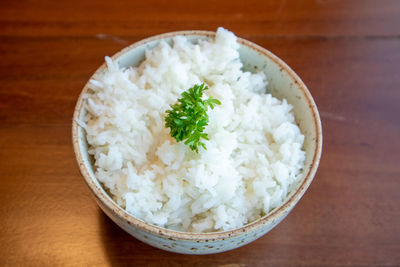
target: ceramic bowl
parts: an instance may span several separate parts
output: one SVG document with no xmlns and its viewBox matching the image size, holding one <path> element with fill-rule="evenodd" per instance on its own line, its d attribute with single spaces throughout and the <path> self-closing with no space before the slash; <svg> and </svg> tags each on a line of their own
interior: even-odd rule
<svg viewBox="0 0 400 267">
<path fill-rule="evenodd" d="M 88 91 L 88 84 L 84 87 L 77 102 L 73 118 L 72 136 L 75 154 L 80 171 L 100 208 L 119 226 L 134 237 L 148 244 L 161 249 L 174 252 L 188 254 L 208 254 L 226 251 L 242 246 L 264 235 L 284 219 L 304 194 L 312 181 L 318 167 L 322 145 L 322 132 L 319 114 L 313 99 L 306 86 L 293 70 L 279 58 L 267 50 L 249 41 L 238 38 L 240 45 L 239 54 L 246 70 L 262 70 L 266 72 L 269 83 L 269 92 L 274 96 L 281 99 L 286 98 L 288 102 L 292 104 L 297 123 L 305 137 L 304 149 L 306 153 L 306 158 L 303 176 L 297 186 L 280 207 L 273 210 L 265 216 L 240 228 L 228 231 L 208 233 L 198 233 L 180 232 L 154 226 L 132 216 L 114 202 L 95 177 L 93 161 L 88 154 L 88 145 L 86 139 L 85 131 L 76 123 L 75 119 L 83 120 L 86 113 L 83 103 L 82 95 Z M 137 66 L 144 58 L 145 50 L 156 46 L 161 39 L 170 42 L 175 35 L 183 35 L 193 42 L 203 39 L 214 38 L 216 33 L 205 31 L 183 31 L 168 33 L 152 37 L 133 44 L 111 57 L 122 67 Z M 104 63 L 95 73 L 100 73 L 106 68 Z"/>
</svg>

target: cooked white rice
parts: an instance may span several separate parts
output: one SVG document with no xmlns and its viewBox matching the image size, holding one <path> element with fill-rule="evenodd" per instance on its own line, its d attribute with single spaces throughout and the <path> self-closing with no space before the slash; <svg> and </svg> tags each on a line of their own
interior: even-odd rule
<svg viewBox="0 0 400 267">
<path fill-rule="evenodd" d="M 259 218 L 282 204 L 289 192 L 300 178 L 306 154 L 302 149 L 304 138 L 295 122 L 291 106 L 285 100 L 281 101 L 267 93 L 267 74 L 244 72 L 239 59 L 237 37 L 232 33 L 219 27 L 215 40 L 204 41 L 194 44 L 182 36 L 173 37 L 172 45 L 162 41 L 156 48 L 146 51 L 146 59 L 136 68 L 122 69 L 106 56 L 107 69 L 90 82 L 90 91 L 85 97 L 88 114 L 82 124 L 86 130 L 90 153 L 95 159 L 95 175 L 112 196 L 116 202 L 134 216 L 152 224 L 180 231 L 205 232 L 234 229 Z M 206 129 L 210 140 L 205 142 L 207 150 L 200 148 L 198 155 L 182 143 L 177 143 L 170 135 L 164 121 L 165 111 L 179 98 L 181 93 L 194 85 L 205 82 L 210 88 L 204 93 L 219 99 L 222 104 L 209 111 L 210 122 Z"/>
</svg>

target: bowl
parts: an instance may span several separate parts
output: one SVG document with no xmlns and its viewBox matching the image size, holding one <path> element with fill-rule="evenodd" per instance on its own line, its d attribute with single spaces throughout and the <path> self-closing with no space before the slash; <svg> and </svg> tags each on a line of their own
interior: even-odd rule
<svg viewBox="0 0 400 267">
<path fill-rule="evenodd" d="M 303 195 L 314 178 L 320 159 L 322 147 L 322 134 L 321 123 L 318 111 L 313 99 L 306 86 L 293 70 L 279 58 L 267 50 L 249 41 L 238 38 L 240 58 L 246 70 L 264 70 L 267 74 L 269 85 L 269 92 L 274 96 L 280 99 L 285 98 L 292 105 L 296 121 L 305 137 L 304 148 L 306 155 L 305 166 L 303 170 L 303 176 L 297 186 L 287 197 L 283 204 L 263 217 L 234 230 L 208 233 L 200 233 L 180 232 L 156 226 L 145 222 L 132 216 L 114 202 L 95 177 L 93 161 L 88 153 L 88 146 L 84 129 L 77 124 L 76 119 L 83 120 L 86 113 L 82 97 L 88 90 L 88 83 L 84 87 L 75 107 L 72 126 L 72 140 L 77 162 L 81 173 L 96 201 L 105 214 L 124 230 L 136 238 L 152 246 L 169 251 L 186 254 L 209 254 L 221 252 L 233 249 L 249 243 L 264 235 L 273 228 L 286 217 Z M 207 31 L 178 31 L 159 35 L 142 40 L 127 47 L 116 54 L 111 58 L 122 67 L 137 66 L 144 58 L 145 50 L 156 46 L 161 39 L 170 42 L 175 35 L 183 35 L 193 42 L 203 39 L 215 37 L 215 33 Z M 104 63 L 95 73 L 103 72 L 106 67 Z"/>
</svg>

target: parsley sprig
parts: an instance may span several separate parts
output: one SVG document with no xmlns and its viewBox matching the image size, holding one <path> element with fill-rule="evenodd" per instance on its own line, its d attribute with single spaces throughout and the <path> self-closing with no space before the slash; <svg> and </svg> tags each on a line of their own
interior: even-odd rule
<svg viewBox="0 0 400 267">
<path fill-rule="evenodd" d="M 215 105 L 219 105 L 222 103 L 217 99 L 210 97 L 205 100 L 202 99 L 203 95 L 203 91 L 209 89 L 204 83 L 200 85 L 195 85 L 181 94 L 182 98 L 178 99 L 178 102 L 170 106 L 172 109 L 166 111 L 167 115 L 165 119 L 165 127 L 170 129 L 170 134 L 178 142 L 185 140 L 185 144 L 189 146 L 194 151 L 198 152 L 199 145 L 206 149 L 205 144 L 200 140 L 203 139 L 208 140 L 208 134 L 203 132 L 209 121 L 209 118 L 207 112 L 209 106 L 212 110 Z"/>
</svg>

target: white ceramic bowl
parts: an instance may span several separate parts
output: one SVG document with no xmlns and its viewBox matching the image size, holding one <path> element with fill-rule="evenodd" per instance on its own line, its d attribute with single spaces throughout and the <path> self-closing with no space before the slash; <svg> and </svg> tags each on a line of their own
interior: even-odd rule
<svg viewBox="0 0 400 267">
<path fill-rule="evenodd" d="M 277 98 L 286 98 L 288 102 L 292 104 L 297 123 L 305 137 L 304 147 L 306 154 L 306 160 L 302 178 L 297 188 L 287 198 L 283 205 L 263 217 L 240 228 L 228 231 L 208 233 L 197 233 L 179 232 L 155 226 L 134 217 L 116 204 L 105 191 L 95 177 L 93 163 L 87 151 L 88 147 L 84 130 L 76 123 L 75 119 L 83 120 L 86 113 L 81 95 L 88 91 L 88 84 L 84 87 L 77 102 L 73 118 L 72 136 L 75 154 L 81 173 L 100 207 L 114 222 L 134 237 L 150 245 L 169 251 L 188 254 L 206 254 L 222 252 L 242 246 L 262 236 L 278 224 L 291 210 L 304 194 L 313 179 L 319 163 L 322 145 L 322 135 L 321 124 L 318 111 L 311 95 L 302 81 L 286 64 L 272 53 L 261 47 L 244 39 L 238 38 L 240 45 L 239 54 L 246 70 L 262 70 L 266 72 L 269 83 L 269 92 Z M 214 37 L 216 33 L 205 31 L 183 31 L 168 33 L 152 37 L 133 44 L 111 57 L 123 67 L 138 65 L 144 58 L 145 49 L 154 47 L 162 39 L 169 42 L 174 35 L 184 35 L 192 41 Z M 104 63 L 95 73 L 100 73 L 106 68 Z"/>
</svg>

